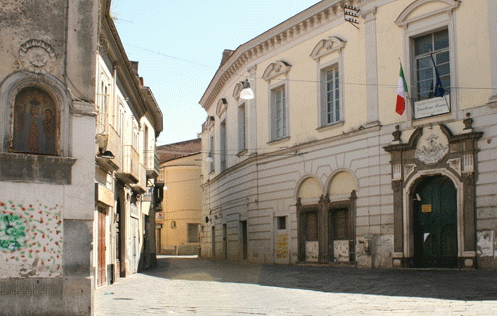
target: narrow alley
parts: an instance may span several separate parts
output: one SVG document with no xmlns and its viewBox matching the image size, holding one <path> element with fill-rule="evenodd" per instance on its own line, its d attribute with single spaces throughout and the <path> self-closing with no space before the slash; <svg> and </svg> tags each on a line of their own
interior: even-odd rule
<svg viewBox="0 0 497 316">
<path fill-rule="evenodd" d="M 497 315 L 497 272 L 481 270 L 412 270 L 368 269 L 306 265 L 268 265 L 215 261 L 191 257 L 175 257 L 159 256 L 158 267 L 120 280 L 113 285 L 100 287 L 95 293 L 96 316 L 127 315 L 323 315 L 436 315 Z"/>
</svg>

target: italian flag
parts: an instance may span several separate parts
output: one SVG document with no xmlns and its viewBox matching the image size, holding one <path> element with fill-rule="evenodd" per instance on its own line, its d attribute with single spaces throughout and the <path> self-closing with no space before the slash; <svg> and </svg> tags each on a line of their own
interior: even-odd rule
<svg viewBox="0 0 497 316">
<path fill-rule="evenodd" d="M 405 78 L 402 66 L 402 63 L 400 66 L 400 72 L 398 82 L 398 89 L 396 105 L 396 110 L 395 110 L 399 115 L 403 114 L 405 110 L 405 106 L 406 92 L 408 92 L 407 84 Z"/>
</svg>

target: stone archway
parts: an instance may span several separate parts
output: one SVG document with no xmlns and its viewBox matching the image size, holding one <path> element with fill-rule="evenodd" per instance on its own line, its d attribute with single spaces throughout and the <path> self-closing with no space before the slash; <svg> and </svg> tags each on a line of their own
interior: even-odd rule
<svg viewBox="0 0 497 316">
<path fill-rule="evenodd" d="M 398 125 L 393 135 L 395 140 L 389 145 L 383 148 L 391 154 L 394 224 L 394 242 L 393 267 L 410 267 L 419 266 L 419 260 L 415 250 L 412 214 L 415 207 L 414 199 L 418 187 L 425 177 L 444 176 L 451 179 L 457 191 L 457 267 L 476 268 L 476 182 L 478 141 L 484 133 L 472 131 L 472 120 L 469 116 L 464 122 L 464 132 L 459 135 L 454 135 L 448 127 L 442 124 L 435 126 L 430 126 L 410 131 L 408 140 L 403 137 Z"/>
<path fill-rule="evenodd" d="M 411 209 L 413 254 L 413 267 L 428 268 L 457 268 L 458 248 L 458 211 L 457 190 L 451 179 L 442 175 L 432 176 L 422 177 L 412 188 L 413 204 Z"/>
</svg>

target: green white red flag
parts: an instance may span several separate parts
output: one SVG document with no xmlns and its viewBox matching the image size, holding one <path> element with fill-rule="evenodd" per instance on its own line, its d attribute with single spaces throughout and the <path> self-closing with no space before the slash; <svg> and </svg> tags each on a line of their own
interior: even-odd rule
<svg viewBox="0 0 497 316">
<path fill-rule="evenodd" d="M 406 101 L 406 94 L 408 91 L 408 89 L 403 70 L 402 63 L 400 66 L 400 72 L 398 82 L 398 91 L 397 96 L 396 107 L 395 111 L 400 115 L 404 114 Z"/>
</svg>

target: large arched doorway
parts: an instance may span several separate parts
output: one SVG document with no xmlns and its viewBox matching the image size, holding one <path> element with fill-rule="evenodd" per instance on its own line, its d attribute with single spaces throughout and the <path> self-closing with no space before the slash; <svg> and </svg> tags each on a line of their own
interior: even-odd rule
<svg viewBox="0 0 497 316">
<path fill-rule="evenodd" d="M 413 262 L 415 267 L 453 268 L 457 267 L 458 263 L 457 208 L 457 191 L 452 181 L 447 177 L 438 175 L 424 178 L 413 188 L 413 221 L 414 255 Z"/>
</svg>

